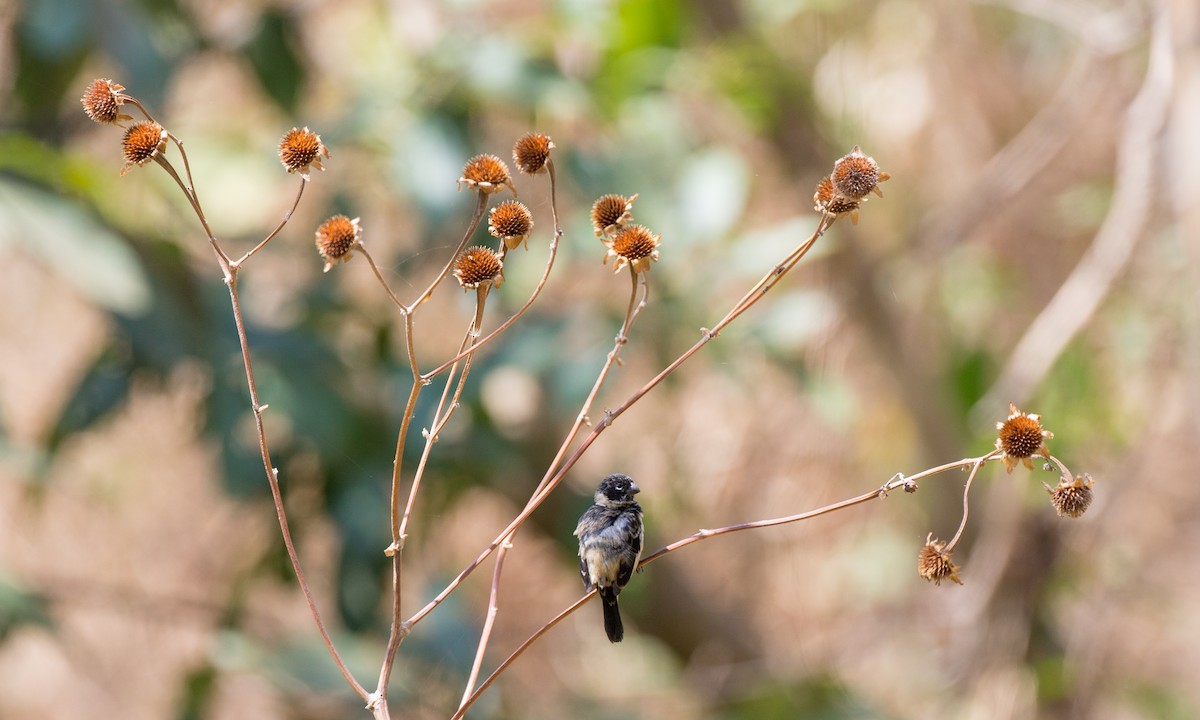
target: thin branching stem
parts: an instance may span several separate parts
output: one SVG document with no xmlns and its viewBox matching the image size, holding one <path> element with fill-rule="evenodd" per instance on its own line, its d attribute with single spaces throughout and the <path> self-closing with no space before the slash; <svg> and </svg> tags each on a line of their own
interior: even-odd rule
<svg viewBox="0 0 1200 720">
<path fill-rule="evenodd" d="M 407 315 L 408 309 L 392 290 L 390 286 L 382 274 L 377 264 L 364 245 L 360 241 L 355 246 L 361 253 L 367 261 L 375 276 L 387 295 L 402 314 Z M 410 361 L 416 360 L 410 356 Z"/>
<path fill-rule="evenodd" d="M 484 192 L 478 192 L 476 206 L 463 237 L 455 251 L 451 254 L 450 259 L 430 284 L 407 308 L 407 312 L 411 313 L 415 308 L 429 299 L 438 285 L 451 271 L 455 262 L 464 249 L 477 228 L 485 212 L 488 201 L 488 194 Z"/>
<path fill-rule="evenodd" d="M 624 320 L 603 366 L 573 425 L 550 464 L 546 473 L 533 493 L 535 498 L 550 480 L 557 466 L 577 436 L 601 387 L 612 369 L 619 361 L 620 350 L 627 342 L 633 323 L 640 312 L 647 304 L 649 291 L 647 274 L 634 271 L 631 264 L 630 268 L 631 284 L 630 298 Z M 473 663 L 464 692 L 462 703 L 468 699 L 477 680 L 498 611 L 499 587 L 505 559 L 511 547 L 515 531 L 502 541 L 497 552 L 489 598 L 489 606 Z"/>
<path fill-rule="evenodd" d="M 292 566 L 317 628 L 327 649 L 339 670 L 356 693 L 364 700 L 368 697 L 367 691 L 353 676 L 338 652 L 324 623 L 309 584 L 305 576 L 294 544 L 285 510 L 278 478 L 278 472 L 272 465 L 263 419 L 263 411 L 267 408 L 260 401 L 252 365 L 247 335 L 237 285 L 237 268 L 230 268 L 226 280 L 229 291 L 258 437 L 260 452 L 271 491 L 283 540 Z"/>
<path fill-rule="evenodd" d="M 235 261 L 231 262 L 235 266 L 240 266 L 256 253 L 266 246 L 268 242 L 278 235 L 290 220 L 299 204 L 309 180 L 302 176 L 296 197 L 291 206 L 277 226 L 261 241 L 257 245 Z"/>
</svg>

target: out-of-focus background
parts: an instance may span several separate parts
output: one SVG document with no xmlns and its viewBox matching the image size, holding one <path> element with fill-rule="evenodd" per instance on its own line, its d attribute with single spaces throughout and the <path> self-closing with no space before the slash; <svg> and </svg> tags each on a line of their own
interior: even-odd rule
<svg viewBox="0 0 1200 720">
<path fill-rule="evenodd" d="M 1193 453 L 1200 439 L 1200 272 L 1200 7 L 1191 0 L 1052 2 L 717 0 L 406 1 L 8 0 L 0 15 L 0 718 L 366 718 L 323 649 L 286 560 L 257 449 L 227 295 L 210 250 L 180 194 L 153 164 L 121 176 L 120 129 L 90 123 L 77 100 L 93 77 L 113 77 L 183 140 L 214 232 L 236 253 L 248 249 L 279 221 L 297 190 L 274 154 L 281 135 L 295 125 L 314 128 L 333 152 L 288 227 L 243 270 L 242 289 L 271 441 L 301 556 L 337 642 L 359 680 L 373 688 L 388 628 L 387 487 L 399 416 L 409 387 L 400 319 L 359 257 L 325 275 L 311 241 L 316 224 L 335 211 L 362 218 L 365 241 L 402 297 L 416 293 L 459 240 L 474 199 L 455 188 L 464 160 L 481 151 L 508 157 L 514 139 L 533 129 L 553 136 L 565 238 L 543 300 L 476 364 L 461 410 L 438 442 L 407 544 L 404 607 L 410 613 L 441 589 L 512 517 L 537 482 L 600 368 L 624 313 L 629 281 L 610 272 L 586 214 L 597 195 L 639 193 L 634 216 L 663 237 L 650 300 L 598 405 L 613 407 L 687 347 L 817 223 L 810 194 L 836 159 L 858 144 L 892 176 L 854 225 L 842 219 L 795 272 L 663 386 L 618 420 L 519 536 L 506 566 L 498 625 L 484 671 L 580 594 L 571 531 L 600 475 L 629 472 L 642 486 L 650 550 L 700 529 L 804 511 L 875 488 L 892 476 L 987 452 L 1010 401 L 1043 416 L 1055 455 L 1096 479 L 1096 502 L 1080 520 L 1058 519 L 1041 484 L 1055 474 L 988 465 L 973 488 L 970 521 L 955 557 L 965 584 L 933 586 L 916 577 L 916 556 L 928 533 L 947 540 L 961 518 L 961 472 L 813 521 L 706 541 L 652 564 L 622 595 L 627 640 L 610 646 L 593 603 L 527 652 L 473 710 L 475 718 L 1191 718 L 1200 716 L 1199 490 Z M 404 642 L 392 689 L 396 718 L 447 718 L 458 702 L 486 608 L 490 562 Z M 546 179 L 518 176 L 517 189 L 536 217 L 528 252 L 513 253 L 488 315 L 492 327 L 522 303 L 542 270 L 551 226 Z M 448 357 L 471 313 L 471 298 L 444 284 L 417 326 L 425 369 Z"/>
</svg>

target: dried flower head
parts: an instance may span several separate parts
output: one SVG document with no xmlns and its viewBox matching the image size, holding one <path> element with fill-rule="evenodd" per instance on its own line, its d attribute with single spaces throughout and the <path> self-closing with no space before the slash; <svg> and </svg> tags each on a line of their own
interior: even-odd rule
<svg viewBox="0 0 1200 720">
<path fill-rule="evenodd" d="M 994 446 L 1003 452 L 1003 458 L 1007 471 L 1011 472 L 1019 462 L 1023 462 L 1026 467 L 1032 469 L 1033 465 L 1031 459 L 1035 454 L 1048 458 L 1050 453 L 1043 440 L 1053 438 L 1053 433 L 1044 429 L 1041 424 L 1039 415 L 1022 413 L 1016 408 L 1015 404 L 1010 403 L 1010 414 L 1006 420 L 995 423 L 999 434 Z"/>
<path fill-rule="evenodd" d="M 358 245 L 362 230 L 359 224 L 359 218 L 350 219 L 344 215 L 339 214 L 329 218 L 319 226 L 316 232 L 316 246 L 321 256 L 325 261 L 324 272 L 327 272 L 338 263 L 345 262 L 351 258 L 353 249 Z"/>
<path fill-rule="evenodd" d="M 828 212 L 831 216 L 836 217 L 846 214 L 850 215 L 852 224 L 856 224 L 858 220 L 858 211 L 862 202 L 858 200 L 849 200 L 834 194 L 832 181 L 829 175 L 820 181 L 813 195 L 814 210 L 821 213 Z"/>
<path fill-rule="evenodd" d="M 886 181 L 890 177 L 886 172 L 881 172 L 878 165 L 874 159 L 863 153 L 857 144 L 851 152 L 836 161 L 831 177 L 834 194 L 848 200 L 862 200 L 870 191 L 882 196 L 877 184 Z"/>
<path fill-rule="evenodd" d="M 467 161 L 458 182 L 460 189 L 464 183 L 471 189 L 476 189 L 485 194 L 496 193 L 507 187 L 515 193 L 508 167 L 499 157 L 489 154 L 479 154 Z"/>
<path fill-rule="evenodd" d="M 453 274 L 464 289 L 476 289 L 487 286 L 498 287 L 503 283 L 503 265 L 501 257 L 494 251 L 489 248 L 481 246 L 474 246 L 464 251 L 455 261 L 453 269 Z"/>
<path fill-rule="evenodd" d="M 330 152 L 323 144 L 319 135 L 306 127 L 302 129 L 294 128 L 283 136 L 278 148 L 279 157 L 283 165 L 289 173 L 299 173 L 304 179 L 308 180 L 310 167 L 319 170 L 324 170 L 321 160 L 322 156 L 328 160 Z"/>
<path fill-rule="evenodd" d="M 98 123 L 105 124 L 115 124 L 119 121 L 133 119 L 128 115 L 119 113 L 120 108 L 128 97 L 123 92 L 125 88 L 109 79 L 105 78 L 99 78 L 92 81 L 81 98 L 81 102 L 85 111 L 89 118 Z"/>
<path fill-rule="evenodd" d="M 627 198 L 617 194 L 607 194 L 597 199 L 592 206 L 591 217 L 596 236 L 601 236 L 623 226 L 632 218 L 632 204 L 637 199 L 638 193 Z"/>
<path fill-rule="evenodd" d="M 165 151 L 168 134 L 158 123 L 151 121 L 143 121 L 133 125 L 126 130 L 123 139 L 123 151 L 126 163 L 121 172 L 121 176 L 134 166 L 142 166 L 161 152 Z"/>
<path fill-rule="evenodd" d="M 1056 510 L 1059 517 L 1079 518 L 1087 509 L 1093 500 L 1093 489 L 1094 482 L 1089 474 L 1076 475 L 1073 481 L 1063 477 L 1055 488 L 1051 488 L 1043 483 L 1051 497 L 1051 501 Z"/>
<path fill-rule="evenodd" d="M 635 273 L 649 271 L 651 262 L 659 259 L 660 235 L 654 235 L 646 228 L 640 225 L 631 225 L 621 229 L 616 235 L 603 241 L 608 250 L 603 261 L 607 262 L 608 257 L 615 257 L 614 272 L 618 272 L 628 264 Z"/>
<path fill-rule="evenodd" d="M 533 220 L 530 212 L 524 204 L 515 200 L 509 200 L 499 204 L 490 210 L 488 227 L 489 233 L 503 241 L 507 249 L 513 249 L 527 240 L 533 227 Z"/>
<path fill-rule="evenodd" d="M 918 575 L 928 581 L 940 585 L 942 580 L 948 579 L 961 585 L 962 581 L 957 574 L 960 567 L 953 564 L 951 551 L 946 550 L 946 543 L 933 539 L 930 533 L 918 557 Z"/>
<path fill-rule="evenodd" d="M 516 165 L 521 172 L 528 174 L 533 174 L 543 171 L 550 156 L 550 150 L 555 147 L 551 139 L 546 135 L 540 133 L 532 132 L 520 138 L 515 144 L 513 150 L 513 158 Z"/>
</svg>

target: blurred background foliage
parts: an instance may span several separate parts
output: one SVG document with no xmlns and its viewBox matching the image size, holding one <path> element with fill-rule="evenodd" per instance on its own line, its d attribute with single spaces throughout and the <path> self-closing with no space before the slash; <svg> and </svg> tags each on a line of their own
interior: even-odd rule
<svg viewBox="0 0 1200 720">
<path fill-rule="evenodd" d="M 1050 473 L 986 471 L 959 555 L 965 586 L 927 587 L 912 571 L 926 533 L 949 537 L 961 513 L 960 476 L 927 480 L 920 491 L 807 523 L 710 541 L 654 564 L 623 595 L 627 642 L 609 647 L 589 606 L 523 656 L 471 715 L 498 718 L 1190 718 L 1200 714 L 1193 674 L 1200 646 L 1197 490 L 1190 450 L 1198 439 L 1197 284 L 1200 13 L 1188 0 L 1072 3 L 761 0 L 455 0 L 451 1 L 13 0 L 0 7 L 0 632 L 0 717 L 365 718 L 320 644 L 284 554 L 259 459 L 226 289 L 193 215 L 165 176 L 149 165 L 120 178 L 120 131 L 90 123 L 77 99 L 95 76 L 119 81 L 186 144 L 200 197 L 219 238 L 236 253 L 252 247 L 286 212 L 298 181 L 280 168 L 274 145 L 291 126 L 311 126 L 333 152 L 288 227 L 241 275 L 257 377 L 301 555 L 342 651 L 364 685 L 377 675 L 389 614 L 387 480 L 409 376 L 399 319 L 360 260 L 322 275 L 311 231 L 335 211 L 362 218 L 365 240 L 402 297 L 418 291 L 459 239 L 474 201 L 454 186 L 465 159 L 484 151 L 507 157 L 514 139 L 533 129 L 553 136 L 565 237 L 547 294 L 513 330 L 479 357 L 459 413 L 437 444 L 406 553 L 405 614 L 425 603 L 506 524 L 536 483 L 587 393 L 624 313 L 628 281 L 604 268 L 586 211 L 601 193 L 638 194 L 635 217 L 664 236 L 651 297 L 599 408 L 617 404 L 687 346 L 814 226 L 812 187 L 856 143 L 893 175 L 856 225 L 840 221 L 796 272 L 677 375 L 616 424 L 521 535 L 506 570 L 500 620 L 484 672 L 579 593 L 571 531 L 599 475 L 627 471 L 644 487 L 651 549 L 703 528 L 797 512 L 876 488 L 892 475 L 986 452 L 1009 400 L 1044 416 L 1055 454 L 1097 478 L 1097 505 L 1078 523 L 1055 518 L 1039 482 Z M 485 610 L 490 563 L 404 642 L 392 690 L 396 717 L 446 717 L 458 702 Z M 492 326 L 520 306 L 540 275 L 551 224 L 545 178 L 516 178 L 537 223 L 528 253 L 514 254 L 488 316 Z M 445 285 L 417 326 L 422 368 L 439 365 L 456 347 L 472 301 Z M 1090 255 L 1099 256 L 1097 310 L 1080 300 L 1065 323 L 1042 311 Z M 1126 112 L 1153 70 L 1155 18 L 1171 65 L 1156 125 Z M 1042 372 L 1013 351 L 1040 316 L 1067 342 Z M 1140 210 L 1117 202 L 1138 162 L 1153 170 Z M 427 422 L 437 392 L 425 392 L 416 424 Z"/>
</svg>

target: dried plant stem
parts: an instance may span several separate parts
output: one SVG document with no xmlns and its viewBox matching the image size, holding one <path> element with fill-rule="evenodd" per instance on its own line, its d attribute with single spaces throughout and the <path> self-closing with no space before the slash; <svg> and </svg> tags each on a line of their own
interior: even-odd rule
<svg viewBox="0 0 1200 720">
<path fill-rule="evenodd" d="M 964 486 L 963 495 L 963 511 L 959 526 L 955 534 L 942 550 L 945 553 L 952 551 L 961 537 L 967 523 L 969 512 L 969 494 L 973 481 L 976 476 L 979 469 L 987 459 L 996 453 L 992 453 L 987 456 L 982 457 L 972 465 L 970 472 Z"/>
<path fill-rule="evenodd" d="M 639 569 L 664 556 L 688 546 L 713 537 L 738 532 L 795 523 L 845 509 L 877 499 L 887 497 L 891 491 L 900 488 L 915 490 L 917 480 L 954 469 L 969 466 L 980 467 L 987 460 L 995 457 L 994 452 L 981 457 L 964 459 L 925 470 L 908 477 L 899 473 L 878 488 L 854 497 L 801 513 L 777 518 L 741 523 L 714 529 L 702 529 L 692 535 L 676 541 L 643 558 L 638 565 Z M 552 628 L 584 605 L 597 592 L 593 589 L 537 630 L 508 656 L 478 688 L 463 700 L 451 720 L 460 720 L 469 708 L 519 656 Z"/>
<path fill-rule="evenodd" d="M 379 269 L 377 264 L 364 245 L 359 241 L 356 246 L 368 263 L 378 281 L 388 296 L 401 313 L 407 315 L 408 310 L 404 304 L 392 290 Z"/>
<path fill-rule="evenodd" d="M 229 292 L 258 436 L 259 448 L 288 556 L 314 621 L 327 649 L 339 670 L 356 693 L 365 700 L 368 696 L 367 691 L 352 675 L 338 652 L 326 627 L 305 576 L 294 544 L 288 523 L 278 479 L 278 470 L 272 466 L 263 420 L 263 412 L 267 406 L 260 404 L 250 353 L 244 320 L 237 286 L 238 268 L 227 266 L 225 279 Z"/>
<path fill-rule="evenodd" d="M 541 277 L 527 301 L 512 315 L 491 332 L 434 369 L 422 375 L 422 380 L 427 381 L 444 371 L 469 353 L 473 353 L 505 331 L 527 311 L 539 296 L 547 282 L 554 263 L 563 232 L 559 224 L 556 206 L 556 181 L 552 162 L 547 159 L 547 166 L 549 170 L 551 199 L 551 210 L 554 226 L 554 232 L 550 241 L 549 256 Z"/>
<path fill-rule="evenodd" d="M 635 320 L 648 301 L 649 290 L 647 273 L 636 273 L 630 265 L 631 287 L 630 299 L 622 326 L 615 339 L 613 349 L 609 352 L 602 368 L 574 423 L 549 466 L 547 471 L 534 492 L 534 498 L 546 485 L 587 419 L 590 408 L 613 366 L 619 363 L 619 351 L 628 341 L 629 333 Z M 504 562 L 515 535 L 515 531 L 501 541 L 497 554 L 489 596 L 489 607 L 472 666 L 464 691 L 462 702 L 467 701 L 478 678 L 482 663 L 498 611 L 499 588 Z"/>
<path fill-rule="evenodd" d="M 282 230 L 290 220 L 299 204 L 309 180 L 305 177 L 301 177 L 297 194 L 291 207 L 276 227 L 260 242 L 256 246 L 232 263 L 235 266 L 240 266 L 260 250 Z"/>
<path fill-rule="evenodd" d="M 531 499 L 526 506 L 491 543 L 438 594 L 405 623 L 410 627 L 421 620 L 440 604 L 501 545 L 512 532 L 521 526 L 561 482 L 565 476 L 609 425 L 693 356 L 725 327 L 755 303 L 798 263 L 835 219 L 826 213 L 822 217 L 814 233 L 771 270 L 740 300 L 712 330 L 705 329 L 700 340 L 616 408 L 605 412 L 604 417 L 583 440 L 572 454 Z"/>
<path fill-rule="evenodd" d="M 476 206 L 463 237 L 455 251 L 451 255 L 446 264 L 425 290 L 405 309 L 410 315 L 416 308 L 430 298 L 437 286 L 450 272 L 459 255 L 463 250 L 476 230 L 485 212 L 488 201 L 488 193 L 478 192 Z"/>
</svg>

